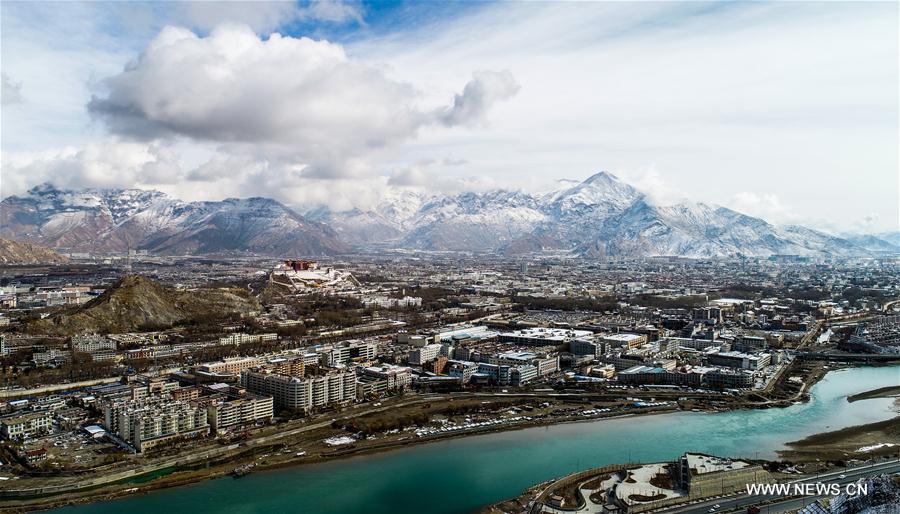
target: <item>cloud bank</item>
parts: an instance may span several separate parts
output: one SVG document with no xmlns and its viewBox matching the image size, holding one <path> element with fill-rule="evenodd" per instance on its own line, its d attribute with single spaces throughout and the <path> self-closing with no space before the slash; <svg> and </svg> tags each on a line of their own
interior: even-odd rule
<svg viewBox="0 0 900 514">
<path fill-rule="evenodd" d="M 413 138 L 421 127 L 430 125 L 469 126 L 483 122 L 493 104 L 514 96 L 519 87 L 509 72 L 478 71 L 448 107 L 428 109 L 419 105 L 419 92 L 413 84 L 392 79 L 382 68 L 348 57 L 341 45 L 305 38 L 295 38 L 274 33 L 264 40 L 245 25 L 222 25 L 204 38 L 185 28 L 167 27 L 119 74 L 102 80 L 107 94 L 92 97 L 86 108 L 113 134 L 137 140 L 155 140 L 181 137 L 230 145 L 279 162 L 305 166 L 307 175 L 323 178 L 353 176 L 362 166 L 354 161 L 373 151 Z"/>
</svg>

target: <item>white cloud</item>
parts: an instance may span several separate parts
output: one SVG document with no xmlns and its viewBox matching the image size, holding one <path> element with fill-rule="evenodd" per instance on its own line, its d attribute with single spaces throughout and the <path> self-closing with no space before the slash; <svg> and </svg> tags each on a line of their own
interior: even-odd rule
<svg viewBox="0 0 900 514">
<path fill-rule="evenodd" d="M 444 112 L 441 117 L 442 122 L 448 126 L 465 125 L 471 125 L 484 120 L 487 112 L 496 102 L 508 99 L 515 95 L 519 90 L 520 86 L 508 70 L 500 72 L 483 71 L 475 72 L 471 81 L 467 83 L 462 93 L 455 95 L 453 105 Z"/>
<path fill-rule="evenodd" d="M 318 0 L 310 3 L 305 12 L 305 16 L 314 19 L 336 23 L 344 23 L 349 21 L 353 21 L 360 25 L 364 25 L 363 11 L 360 5 L 356 5 L 337 0 Z"/>
<path fill-rule="evenodd" d="M 4 73 L 0 77 L 2 80 L 2 91 L 0 91 L 0 104 L 5 105 L 10 105 L 22 102 L 22 96 L 21 92 L 22 86 L 21 82 L 17 82 L 13 80 L 7 75 Z"/>
<path fill-rule="evenodd" d="M 411 160 L 450 152 L 471 164 L 453 173 L 489 176 L 504 186 L 541 186 L 561 177 L 585 178 L 602 169 L 623 175 L 646 189 L 660 189 L 650 176 L 634 180 L 630 171 L 657 167 L 678 198 L 682 190 L 693 200 L 727 205 L 738 191 L 772 192 L 790 204 L 798 222 L 828 215 L 843 225 L 875 208 L 884 227 L 898 212 L 898 91 L 897 5 L 866 3 L 851 4 L 638 2 L 555 2 L 546 3 L 497 3 L 459 19 L 348 46 L 348 51 L 365 59 L 389 61 L 396 76 L 425 85 L 424 92 L 438 94 L 468 67 L 510 70 L 521 89 L 515 100 L 497 106 L 491 114 L 490 126 L 470 135 L 425 130 L 402 150 Z M 660 191 L 667 202 L 673 191 Z M 773 211 L 757 210 L 768 219 Z"/>
<path fill-rule="evenodd" d="M 771 193 L 760 194 L 752 192 L 743 191 L 733 195 L 728 205 L 732 209 L 755 217 L 759 217 L 770 221 L 783 224 L 797 222 L 797 216 L 790 208 L 785 205 L 777 194 Z"/>
<path fill-rule="evenodd" d="M 643 193 L 653 202 L 660 205 L 670 205 L 692 199 L 692 196 L 683 190 L 675 187 L 665 179 L 661 173 L 653 166 L 637 170 L 617 170 L 616 172 L 620 178 Z"/>
<path fill-rule="evenodd" d="M 66 3 L 14 3 L 3 4 L 3 73 L 24 84 L 27 101 L 3 112 L 3 153 L 40 154 L 45 148 L 77 147 L 80 159 L 55 151 L 63 165 L 3 169 L 3 195 L 15 192 L 12 185 L 46 179 L 51 168 L 58 169 L 60 183 L 141 182 L 137 170 L 147 162 L 148 180 L 170 181 L 175 175 L 194 179 L 159 186 L 184 198 L 267 194 L 293 204 L 313 198 L 338 198 L 341 203 L 363 202 L 391 179 L 454 191 L 460 186 L 541 188 L 562 177 L 583 178 L 605 168 L 668 201 L 684 192 L 692 199 L 750 210 L 778 223 L 773 214 L 798 222 L 849 229 L 874 214 L 870 222 L 877 230 L 896 230 L 898 207 L 898 90 L 897 5 L 890 3 L 700 3 L 682 2 L 484 3 L 456 15 L 383 23 L 372 17 L 364 30 L 348 31 L 363 19 L 357 4 L 233 3 L 150 4 Z M 129 148 L 136 155 L 109 179 L 70 170 L 92 168 L 87 148 L 107 144 L 106 124 L 150 138 Z M 206 31 L 222 21 L 245 23 L 262 32 L 301 25 L 310 35 L 345 22 L 346 45 L 284 37 L 277 43 L 254 36 L 218 39 Z M 479 111 L 479 81 L 464 84 L 474 70 L 509 70 L 521 88 L 514 99 L 491 106 L 489 123 L 460 114 Z M 187 34 L 166 50 L 146 46 L 164 24 L 187 25 L 206 37 Z M 119 111 L 101 114 L 104 123 L 90 124 L 84 108 L 92 93 Z M 127 83 L 123 66 L 128 60 L 158 91 Z M 151 70 L 138 54 L 143 50 L 177 71 Z M 422 165 L 439 155 L 466 161 L 460 166 Z M 122 81 L 117 90 L 96 90 L 98 81 L 111 76 Z M 170 53 L 177 45 L 194 67 L 179 68 Z M 304 47 L 305 56 L 276 57 L 275 48 Z M 354 88 L 322 93 L 324 86 L 341 86 L 356 77 Z M 443 122 L 449 117 L 467 130 L 448 130 Z M 295 101 L 292 85 L 309 101 Z M 298 115 L 315 122 L 304 126 Z M 328 23 L 306 23 L 316 17 Z"/>
<path fill-rule="evenodd" d="M 245 25 L 222 25 L 203 38 L 184 28 L 166 27 L 123 72 L 102 81 L 109 94 L 93 97 L 87 108 L 115 134 L 146 140 L 179 137 L 230 144 L 236 152 L 253 153 L 284 164 L 303 165 L 305 175 L 323 178 L 359 176 L 372 168 L 362 159 L 372 151 L 411 139 L 423 125 L 468 125 L 484 119 L 491 105 L 515 94 L 517 87 L 509 72 L 477 72 L 449 109 L 420 108 L 417 89 L 410 83 L 393 80 L 380 68 L 349 57 L 341 46 L 328 42 L 273 34 L 263 40 Z"/>
<path fill-rule="evenodd" d="M 296 1 L 239 1 L 194 1 L 174 4 L 170 19 L 203 30 L 211 30 L 220 25 L 230 23 L 243 23 L 259 33 L 267 33 L 296 21 L 321 21 L 340 24 L 352 21 L 360 25 L 364 25 L 362 6 L 338 0 L 314 0 L 302 5 Z"/>
<path fill-rule="evenodd" d="M 93 187 L 150 187 L 176 183 L 181 180 L 180 166 L 173 151 L 164 145 L 126 142 L 115 139 L 109 139 L 79 148 L 68 146 L 36 152 L 2 152 L 3 195 L 20 194 L 37 184 L 50 182 L 59 187 L 70 188 Z"/>
</svg>

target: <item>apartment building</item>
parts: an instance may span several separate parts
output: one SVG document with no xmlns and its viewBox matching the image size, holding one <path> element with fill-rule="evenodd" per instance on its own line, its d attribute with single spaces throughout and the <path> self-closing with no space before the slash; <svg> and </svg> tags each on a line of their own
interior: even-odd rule
<svg viewBox="0 0 900 514">
<path fill-rule="evenodd" d="M 253 343 L 258 343 L 268 341 L 277 341 L 278 337 L 276 333 L 255 334 L 235 333 L 219 338 L 219 345 L 235 345 Z"/>
<path fill-rule="evenodd" d="M 0 435 L 7 440 L 24 440 L 48 431 L 52 425 L 52 415 L 46 411 L 40 411 L 0 419 Z"/>
<path fill-rule="evenodd" d="M 441 350 L 442 346 L 439 344 L 428 344 L 409 353 L 408 362 L 412 365 L 422 365 L 438 358 L 441 354 Z"/>
<path fill-rule="evenodd" d="M 373 342 L 367 342 L 360 340 L 346 340 L 331 346 L 325 347 L 319 350 L 321 364 L 332 367 L 341 365 L 345 365 L 353 361 L 360 361 L 362 362 L 374 360 L 377 355 L 377 344 Z"/>
<path fill-rule="evenodd" d="M 299 377 L 284 375 L 266 370 L 245 370 L 241 375 L 241 386 L 256 394 L 274 397 L 274 407 L 300 411 L 308 411 L 315 408 L 352 401 L 356 398 L 356 375 L 354 371 L 328 371 L 324 375 L 309 377 Z"/>
<path fill-rule="evenodd" d="M 214 433 L 220 433 L 230 431 L 241 426 L 253 424 L 259 421 L 266 421 L 271 420 L 274 414 L 274 402 L 272 396 L 246 395 L 238 398 L 223 398 L 208 405 L 207 409 L 209 425 Z"/>
<path fill-rule="evenodd" d="M 208 411 L 190 402 L 154 399 L 152 400 L 106 402 L 103 407 L 107 430 L 135 448 L 139 453 L 177 438 L 204 436 L 209 434 Z"/>
<path fill-rule="evenodd" d="M 218 373 L 239 374 L 246 369 L 261 365 L 260 359 L 255 357 L 233 357 L 231 358 L 226 358 L 220 361 L 205 363 L 198 366 L 196 370 L 207 373 Z"/>
</svg>

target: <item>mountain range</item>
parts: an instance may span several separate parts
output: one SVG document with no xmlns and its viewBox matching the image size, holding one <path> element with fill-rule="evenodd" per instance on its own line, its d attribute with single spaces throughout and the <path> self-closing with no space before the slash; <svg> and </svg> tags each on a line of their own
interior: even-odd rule
<svg viewBox="0 0 900 514">
<path fill-rule="evenodd" d="M 101 252 L 141 249 L 160 254 L 195 254 L 231 252 L 251 252 L 276 256 L 336 254 L 371 247 L 520 254 L 562 249 L 584 257 L 669 255 L 700 258 L 741 255 L 758 256 L 781 254 L 816 256 L 855 256 L 900 252 L 900 245 L 886 237 L 851 235 L 840 237 L 800 226 L 778 226 L 724 207 L 693 202 L 662 205 L 610 173 L 602 171 L 581 182 L 563 181 L 557 190 L 536 194 L 506 190 L 446 195 L 408 188 L 388 188 L 379 203 L 370 208 L 335 212 L 323 206 L 309 206 L 296 210 L 268 198 L 228 199 L 216 202 L 183 202 L 156 191 L 129 189 L 107 189 L 61 190 L 46 184 L 31 189 L 26 195 L 9 197 L 0 202 L 0 236 L 68 251 Z"/>
<path fill-rule="evenodd" d="M 343 252 L 349 249 L 328 226 L 312 221 L 275 200 L 264 198 L 231 199 L 215 202 L 186 202 L 171 198 L 162 192 L 133 189 L 87 189 L 76 191 L 60 190 L 47 184 L 32 188 L 27 195 L 6 197 L 0 204 L 0 236 L 74 252 L 121 252 L 131 249 L 163 254 L 203 254 L 234 251 L 276 255 L 323 255 Z"/>
</svg>

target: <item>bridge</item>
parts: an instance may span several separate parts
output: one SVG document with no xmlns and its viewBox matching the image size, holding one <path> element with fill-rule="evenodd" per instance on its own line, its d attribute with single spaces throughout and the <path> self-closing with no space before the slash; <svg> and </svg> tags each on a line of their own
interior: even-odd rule
<svg viewBox="0 0 900 514">
<path fill-rule="evenodd" d="M 900 305 L 900 299 L 896 299 L 896 300 L 891 301 L 884 304 L 883 309 L 885 313 L 890 313 L 894 306 Z"/>
<path fill-rule="evenodd" d="M 814 360 L 836 362 L 864 362 L 868 363 L 879 362 L 892 362 L 896 361 L 900 362 L 900 354 L 875 354 L 853 353 L 834 353 L 809 352 L 805 353 L 798 353 L 795 358 L 803 360 Z"/>
</svg>

